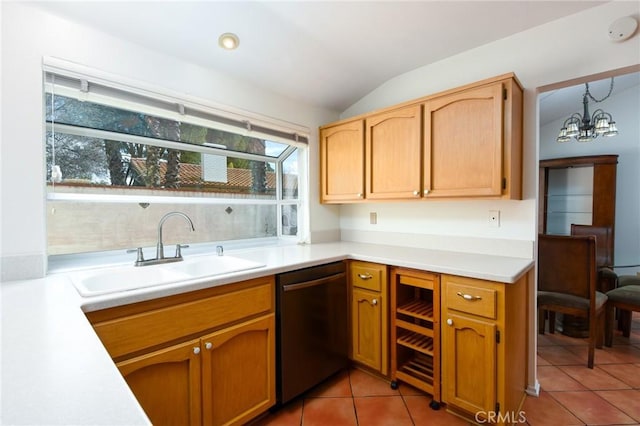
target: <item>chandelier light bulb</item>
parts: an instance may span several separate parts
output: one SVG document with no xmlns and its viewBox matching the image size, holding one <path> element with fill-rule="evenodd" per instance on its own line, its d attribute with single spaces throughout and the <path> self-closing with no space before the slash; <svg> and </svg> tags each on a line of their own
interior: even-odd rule
<svg viewBox="0 0 640 426">
<path fill-rule="evenodd" d="M 608 129 L 603 135 L 603 136 L 608 137 L 616 136 L 618 134 L 618 130 L 615 122 L 611 121 L 609 124 L 609 128 Z"/>
<path fill-rule="evenodd" d="M 611 94 L 613 89 L 613 79 L 612 77 L 609 92 L 604 98 L 598 100 L 593 97 L 589 91 L 589 84 L 585 83 L 585 92 L 583 96 L 583 114 L 575 113 L 565 120 L 556 139 L 558 143 L 567 142 L 573 137 L 580 142 L 588 142 L 600 136 L 612 137 L 618 134 L 618 130 L 614 121 L 611 115 L 601 109 L 597 109 L 592 115 L 589 112 L 588 104 L 590 99 L 597 103 L 601 102 L 608 98 Z"/>
</svg>

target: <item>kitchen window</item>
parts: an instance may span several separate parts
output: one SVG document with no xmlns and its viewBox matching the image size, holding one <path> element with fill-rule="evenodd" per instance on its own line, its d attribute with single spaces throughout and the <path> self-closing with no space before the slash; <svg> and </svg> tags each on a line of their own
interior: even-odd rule
<svg viewBox="0 0 640 426">
<path fill-rule="evenodd" d="M 158 220 L 168 211 L 181 211 L 190 216 L 196 225 L 196 231 L 192 232 L 180 223 L 164 226 L 165 245 L 239 241 L 252 243 L 280 239 L 306 240 L 307 137 L 304 128 L 210 106 L 202 100 L 167 94 L 156 88 L 152 90 L 93 71 L 60 68 L 58 60 L 50 59 L 51 66 L 45 61 L 44 80 L 48 255 L 59 255 L 155 246 Z"/>
</svg>

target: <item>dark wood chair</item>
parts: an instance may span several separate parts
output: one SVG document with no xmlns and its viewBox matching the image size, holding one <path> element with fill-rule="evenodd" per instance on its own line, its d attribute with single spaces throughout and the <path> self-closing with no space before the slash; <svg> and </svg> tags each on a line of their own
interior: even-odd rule
<svg viewBox="0 0 640 426">
<path fill-rule="evenodd" d="M 589 338 L 588 367 L 593 369 L 595 348 L 601 348 L 604 338 L 604 316 L 607 297 L 604 293 L 597 291 L 596 240 L 595 236 L 563 236 L 539 234 L 538 243 L 538 286 L 537 299 L 539 327 L 539 333 L 544 335 L 545 325 L 545 314 L 549 312 L 549 333 L 555 333 L 555 312 L 587 318 L 589 325 Z"/>
<path fill-rule="evenodd" d="M 632 312 L 635 309 L 624 309 L 624 300 L 620 297 L 625 295 L 629 296 L 629 293 L 628 293 L 622 291 L 613 293 L 616 300 L 621 303 L 611 303 L 616 308 L 615 313 L 616 317 L 618 320 L 618 329 L 622 331 L 624 337 L 630 337 L 631 324 L 632 320 Z M 640 275 L 622 275 L 617 278 L 617 282 L 616 289 L 620 289 L 629 286 L 629 287 L 634 286 L 640 288 Z M 629 304 L 633 306 L 634 302 L 635 301 L 629 300 Z M 640 304 L 640 303 L 636 301 L 636 305 Z M 608 295 L 611 290 L 606 294 Z"/>
<path fill-rule="evenodd" d="M 606 334 L 605 341 L 606 346 L 612 346 L 614 315 L 614 307 L 628 315 L 629 324 L 623 328 L 623 336 L 630 337 L 630 321 L 632 312 L 640 312 L 640 285 L 632 284 L 627 284 L 607 292 L 608 297 L 606 311 L 606 325 L 605 330 Z"/>
<path fill-rule="evenodd" d="M 605 293 L 617 287 L 617 276 L 613 269 L 614 262 L 613 259 L 613 249 L 612 228 L 607 226 L 599 226 L 571 224 L 571 235 L 577 236 L 584 235 L 593 235 L 596 239 L 596 263 L 598 270 L 598 277 L 597 290 L 601 292 Z"/>
</svg>

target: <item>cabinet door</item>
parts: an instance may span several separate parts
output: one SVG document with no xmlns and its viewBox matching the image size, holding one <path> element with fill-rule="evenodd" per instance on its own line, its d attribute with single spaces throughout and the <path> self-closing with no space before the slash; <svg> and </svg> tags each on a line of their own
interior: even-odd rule
<svg viewBox="0 0 640 426">
<path fill-rule="evenodd" d="M 502 82 L 432 99 L 424 103 L 424 172 L 423 181 L 425 196 L 432 197 L 494 196 L 500 196 L 502 191 L 503 165 L 503 91 Z"/>
<path fill-rule="evenodd" d="M 495 410 L 496 396 L 496 326 L 493 322 L 477 320 L 463 315 L 458 315 L 448 312 L 445 317 L 442 333 L 443 343 L 442 348 L 443 386 L 444 402 L 458 407 L 470 413 L 484 412 Z"/>
<path fill-rule="evenodd" d="M 181 344 L 147 354 L 118 363 L 117 366 L 150 420 L 155 425 L 201 425 L 201 394 L 200 343 L 198 339 Z"/>
<path fill-rule="evenodd" d="M 271 314 L 233 326 L 211 334 L 202 338 L 203 354 L 202 358 L 203 392 L 203 424 L 211 425 L 243 424 L 275 404 L 275 315 Z"/>
<path fill-rule="evenodd" d="M 421 191 L 421 105 L 415 105 L 374 115 L 366 119 L 366 198 L 373 199 L 420 198 Z"/>
<path fill-rule="evenodd" d="M 329 202 L 359 200 L 364 197 L 364 146 L 363 121 L 359 120 L 321 129 L 320 134 L 321 182 L 321 202 Z"/>
<path fill-rule="evenodd" d="M 380 293 L 354 288 L 352 294 L 352 353 L 353 359 L 378 371 L 381 371 L 382 365 L 382 302 Z"/>
</svg>

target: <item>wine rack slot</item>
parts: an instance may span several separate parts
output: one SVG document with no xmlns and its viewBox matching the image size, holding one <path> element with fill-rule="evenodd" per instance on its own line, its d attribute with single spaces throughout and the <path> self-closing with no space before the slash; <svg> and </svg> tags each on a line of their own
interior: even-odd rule
<svg viewBox="0 0 640 426">
<path fill-rule="evenodd" d="M 433 409 L 438 409 L 441 401 L 440 366 L 440 275 L 402 268 L 394 268 L 391 272 L 391 347 L 392 387 L 397 386 L 397 381 L 403 381 L 432 395 L 433 399 L 431 405 Z"/>
</svg>

